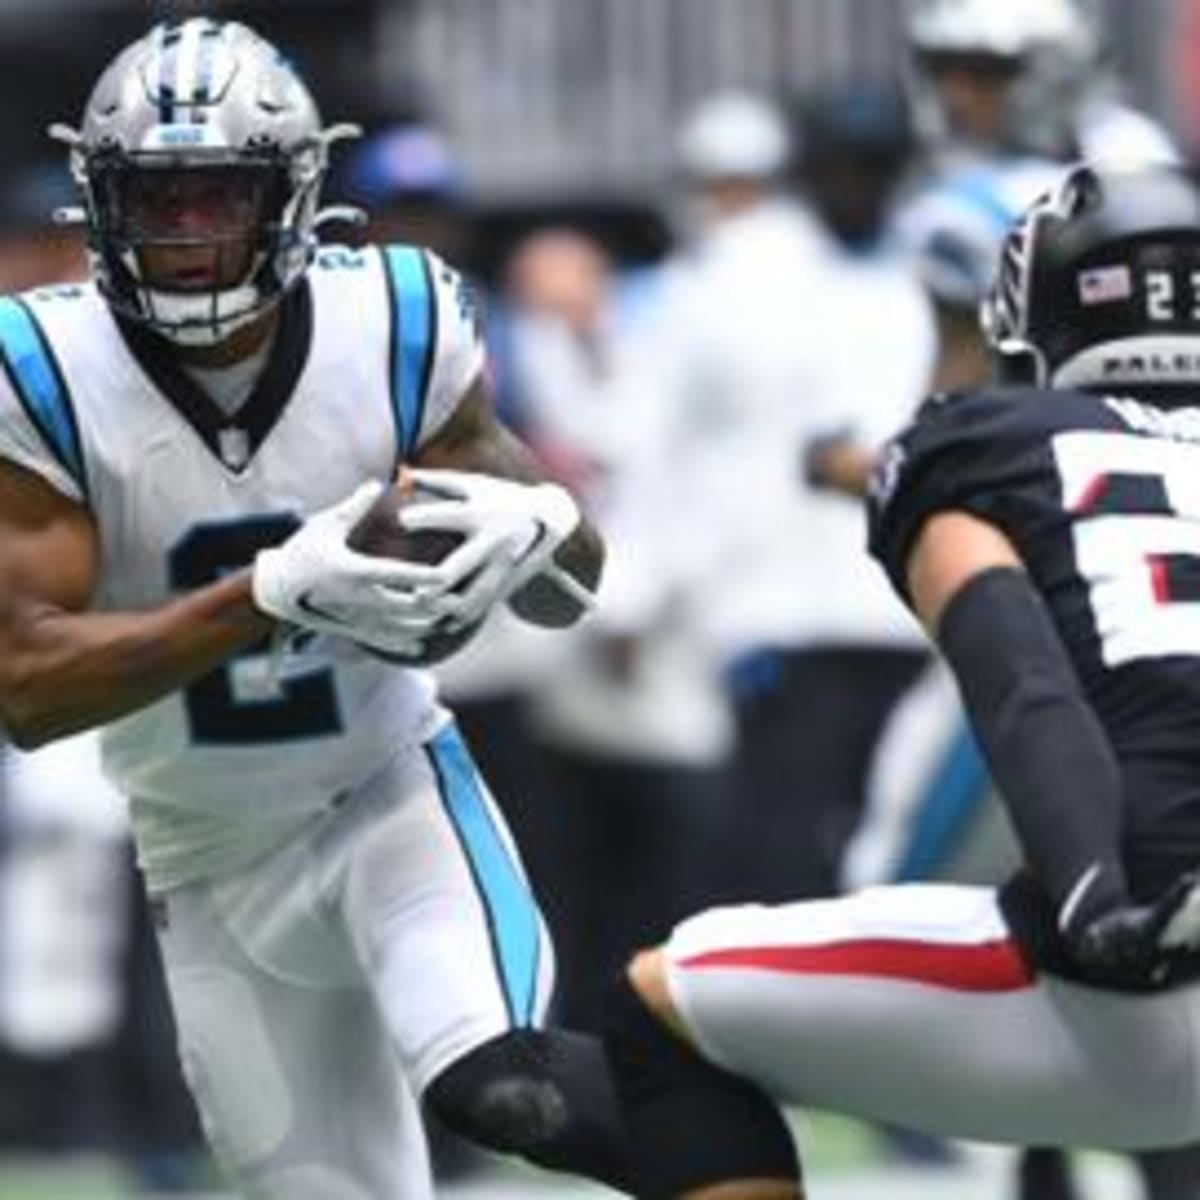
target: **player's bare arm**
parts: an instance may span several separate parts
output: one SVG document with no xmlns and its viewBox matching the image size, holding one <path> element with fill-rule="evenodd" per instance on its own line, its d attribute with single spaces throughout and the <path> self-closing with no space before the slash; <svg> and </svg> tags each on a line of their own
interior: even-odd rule
<svg viewBox="0 0 1200 1200">
<path fill-rule="evenodd" d="M 13 464 L 0 462 L 0 712 L 8 738 L 27 748 L 118 718 L 201 676 L 233 654 L 263 637 L 272 624 L 252 604 L 248 573 L 232 575 L 152 610 L 124 613 L 89 612 L 101 552 L 92 519 L 85 507 L 61 495 L 33 474 Z"/>
<path fill-rule="evenodd" d="M 936 636 L 941 615 L 955 595 L 976 575 L 991 568 L 1021 568 L 1021 560 L 1008 538 L 996 527 L 966 512 L 949 511 L 935 514 L 924 525 L 915 543 L 908 565 L 909 590 L 915 611 L 931 635 Z"/>
<path fill-rule="evenodd" d="M 419 468 L 479 473 L 531 485 L 549 484 L 548 477 L 529 448 L 496 418 L 486 382 L 481 375 L 471 387 L 446 425 L 422 447 L 413 464 Z M 550 576 L 535 575 L 510 598 L 511 606 L 520 617 L 543 626 L 564 626 L 575 622 L 585 610 L 584 605 L 557 585 Z M 552 561 L 591 594 L 599 583 L 604 561 L 604 543 L 593 525 L 582 516 L 572 532 L 556 548 Z"/>
</svg>

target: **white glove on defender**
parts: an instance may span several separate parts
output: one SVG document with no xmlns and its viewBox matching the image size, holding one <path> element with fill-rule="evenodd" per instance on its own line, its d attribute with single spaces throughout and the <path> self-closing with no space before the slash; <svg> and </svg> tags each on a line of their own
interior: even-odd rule
<svg viewBox="0 0 1200 1200">
<path fill-rule="evenodd" d="M 445 587 L 443 568 L 356 553 L 346 545 L 346 536 L 376 500 L 384 486 L 377 481 L 362 484 L 350 497 L 309 517 L 299 529 L 278 546 L 258 552 L 252 570 L 252 596 L 258 609 L 280 620 L 318 632 L 346 637 L 388 653 L 412 657 L 420 652 L 422 641 L 446 614 L 439 601 Z"/>
<path fill-rule="evenodd" d="M 585 609 L 595 602 L 586 587 L 552 560 L 556 549 L 578 527 L 581 518 L 577 505 L 567 490 L 554 483 L 526 484 L 477 473 L 415 469 L 412 473 L 422 498 L 402 510 L 400 520 L 407 530 L 432 529 L 462 533 L 466 540 L 438 566 L 446 592 L 435 600 L 444 618 L 441 629 L 453 629 L 479 621 L 493 605 L 513 594 L 536 575 L 544 574 Z"/>
</svg>

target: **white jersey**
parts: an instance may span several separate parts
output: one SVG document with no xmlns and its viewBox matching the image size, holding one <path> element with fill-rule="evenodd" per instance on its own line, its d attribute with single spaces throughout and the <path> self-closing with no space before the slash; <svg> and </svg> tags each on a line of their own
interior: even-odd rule
<svg viewBox="0 0 1200 1200">
<path fill-rule="evenodd" d="M 95 609 L 117 611 L 150 608 L 250 563 L 258 550 L 283 539 L 307 516 L 345 497 L 366 478 L 384 479 L 444 424 L 483 365 L 481 344 L 461 278 L 427 251 L 397 246 L 380 249 L 325 248 L 301 285 L 288 294 L 272 354 L 249 401 L 229 417 L 183 372 L 160 340 L 141 327 L 118 323 L 92 285 L 55 287 L 0 301 L 0 454 L 41 475 L 61 492 L 86 504 L 99 529 L 102 557 Z M 237 868 L 287 835 L 406 746 L 418 747 L 444 720 L 427 673 L 389 666 L 339 638 L 295 637 L 281 649 L 259 644 L 193 684 L 105 728 L 104 766 L 131 801 L 140 855 L 152 889 Z"/>
</svg>

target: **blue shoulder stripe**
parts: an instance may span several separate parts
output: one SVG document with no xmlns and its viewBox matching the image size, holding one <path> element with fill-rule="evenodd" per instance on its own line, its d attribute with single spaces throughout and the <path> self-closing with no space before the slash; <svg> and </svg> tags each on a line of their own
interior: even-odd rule
<svg viewBox="0 0 1200 1200">
<path fill-rule="evenodd" d="M 83 491 L 87 490 L 79 432 L 69 392 L 60 368 L 39 324 L 26 304 L 16 297 L 0 297 L 0 361 L 25 411 L 55 456 Z"/>
<path fill-rule="evenodd" d="M 437 335 L 436 300 L 426 255 L 420 248 L 396 245 L 382 248 L 388 278 L 391 315 L 391 343 L 390 354 L 391 396 L 401 458 L 407 459 L 415 449 L 423 416 Z"/>
</svg>

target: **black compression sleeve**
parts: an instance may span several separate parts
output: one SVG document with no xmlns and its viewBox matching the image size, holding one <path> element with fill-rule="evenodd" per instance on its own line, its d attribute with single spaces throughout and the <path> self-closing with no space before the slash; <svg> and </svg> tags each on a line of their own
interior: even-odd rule
<svg viewBox="0 0 1200 1200">
<path fill-rule="evenodd" d="M 1120 860 L 1122 781 L 1119 765 L 1102 726 L 1084 694 L 1063 645 L 1042 600 L 1024 570 L 996 567 L 974 577 L 950 600 L 938 629 L 938 642 L 954 672 L 993 777 L 1011 815 L 1028 864 L 1060 909 L 1087 872 L 1103 876 L 1103 895 L 1089 888 L 1089 905 L 1109 906 L 1125 901 L 1126 883 Z"/>
</svg>

